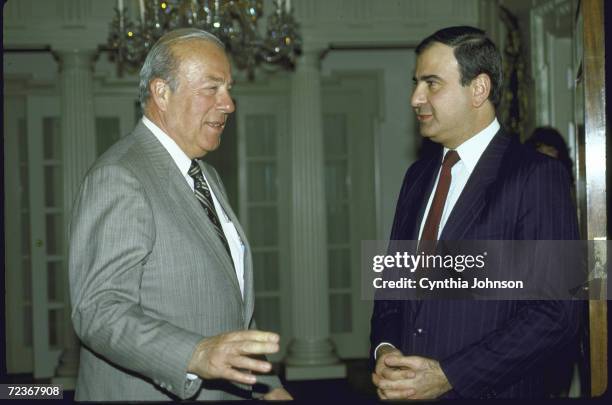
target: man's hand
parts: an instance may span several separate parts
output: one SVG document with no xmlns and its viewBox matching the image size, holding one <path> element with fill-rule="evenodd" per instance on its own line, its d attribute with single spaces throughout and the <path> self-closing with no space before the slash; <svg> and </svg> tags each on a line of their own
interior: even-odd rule
<svg viewBox="0 0 612 405">
<path fill-rule="evenodd" d="M 402 356 L 401 351 L 390 345 L 385 344 L 380 346 L 376 352 L 376 358 L 377 358 L 375 370 L 375 374 L 381 376 L 384 369 L 389 368 L 385 363 L 384 359 L 390 355 Z"/>
<path fill-rule="evenodd" d="M 452 388 L 440 366 L 438 361 L 420 356 L 403 356 L 398 350 L 394 352 L 389 352 L 379 358 L 377 362 L 376 371 L 373 375 L 373 382 L 378 389 L 377 391 L 381 399 L 432 399 L 437 398 Z"/>
<path fill-rule="evenodd" d="M 284 401 L 293 400 L 293 397 L 283 388 L 275 388 L 263 396 L 264 401 L 265 400 L 278 401 Z"/>
<path fill-rule="evenodd" d="M 279 352 L 279 335 L 274 333 L 255 330 L 246 330 L 227 333 L 204 339 L 198 344 L 193 354 L 187 370 L 205 379 L 224 379 L 251 385 L 256 383 L 256 377 L 249 372 L 268 373 L 272 367 L 269 362 L 255 359 L 249 356 L 263 355 Z"/>
<path fill-rule="evenodd" d="M 382 377 L 383 373 L 387 370 L 387 371 L 392 371 L 385 362 L 385 359 L 389 356 L 402 356 L 402 352 L 390 345 L 381 345 L 376 352 L 376 362 L 375 371 L 372 375 L 372 380 L 375 386 L 377 386 L 377 393 L 381 399 L 387 399 L 383 392 L 378 386 L 378 382 Z"/>
</svg>

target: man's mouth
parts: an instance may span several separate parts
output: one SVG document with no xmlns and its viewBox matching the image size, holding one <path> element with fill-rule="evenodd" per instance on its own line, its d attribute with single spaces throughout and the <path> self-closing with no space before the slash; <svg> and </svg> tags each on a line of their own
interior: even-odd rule
<svg viewBox="0 0 612 405">
<path fill-rule="evenodd" d="M 417 119 L 422 122 L 430 119 L 434 116 L 431 114 L 417 114 Z"/>
<path fill-rule="evenodd" d="M 207 125 L 213 128 L 218 129 L 223 129 L 225 124 L 225 122 L 223 121 L 207 121 L 206 124 Z"/>
</svg>

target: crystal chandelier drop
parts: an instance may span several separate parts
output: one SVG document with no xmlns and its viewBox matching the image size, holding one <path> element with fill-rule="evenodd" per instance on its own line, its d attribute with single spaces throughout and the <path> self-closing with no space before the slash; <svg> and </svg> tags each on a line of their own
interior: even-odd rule
<svg viewBox="0 0 612 405">
<path fill-rule="evenodd" d="M 290 0 L 273 0 L 275 10 L 268 18 L 265 38 L 258 32 L 258 20 L 263 16 L 263 0 L 117 0 L 114 19 L 110 26 L 108 44 L 112 51 L 111 58 L 117 61 L 120 74 L 126 69 L 130 71 L 137 71 L 141 66 L 150 48 L 167 31 L 178 28 L 191 27 L 203 29 L 216 35 L 226 46 L 228 51 L 238 68 L 247 70 L 251 79 L 257 66 L 275 66 L 287 69 L 292 69 L 301 50 L 301 38 L 299 32 L 299 25 L 294 18 Z M 130 11 L 136 15 L 136 23 L 129 16 Z"/>
</svg>

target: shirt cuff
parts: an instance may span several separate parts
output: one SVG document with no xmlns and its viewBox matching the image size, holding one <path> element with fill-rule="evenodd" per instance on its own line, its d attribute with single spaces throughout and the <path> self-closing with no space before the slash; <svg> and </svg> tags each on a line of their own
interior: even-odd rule
<svg viewBox="0 0 612 405">
<path fill-rule="evenodd" d="M 395 349 L 395 346 L 393 344 L 386 342 L 382 342 L 375 348 L 374 352 L 373 357 L 374 355 L 374 360 L 378 359 L 377 358 L 377 352 L 380 347 L 386 345 L 391 347 Z"/>
<path fill-rule="evenodd" d="M 187 373 L 186 376 L 187 379 L 191 381 L 193 381 L 199 378 L 197 375 L 191 373 Z"/>
</svg>

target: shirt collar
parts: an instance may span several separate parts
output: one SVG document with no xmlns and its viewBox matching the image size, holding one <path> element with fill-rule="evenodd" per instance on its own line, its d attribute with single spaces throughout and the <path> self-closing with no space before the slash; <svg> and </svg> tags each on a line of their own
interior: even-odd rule
<svg viewBox="0 0 612 405">
<path fill-rule="evenodd" d="M 168 152 L 179 169 L 183 176 L 187 176 L 191 164 L 191 160 L 171 137 L 145 116 L 143 115 L 142 119 L 143 123 L 154 135 Z"/>
<path fill-rule="evenodd" d="M 484 151 L 500 128 L 500 125 L 496 117 L 485 129 L 484 129 L 466 141 L 456 148 L 457 151 L 461 160 L 470 174 L 473 171 L 477 163 Z M 444 150 L 444 156 L 449 149 L 445 147 Z"/>
</svg>

